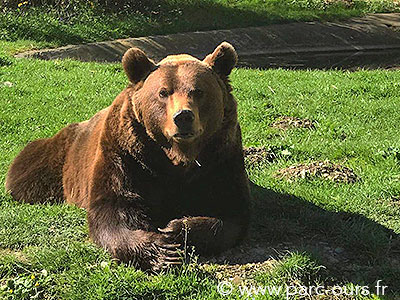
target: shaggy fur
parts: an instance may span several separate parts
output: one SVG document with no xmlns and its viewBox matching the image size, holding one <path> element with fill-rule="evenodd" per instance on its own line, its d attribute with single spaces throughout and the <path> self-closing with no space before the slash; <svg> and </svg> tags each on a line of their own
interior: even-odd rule
<svg viewBox="0 0 400 300">
<path fill-rule="evenodd" d="M 54 202 L 68 202 L 86 209 L 90 236 L 95 243 L 109 251 L 114 257 L 126 262 L 133 262 L 137 267 L 156 271 L 181 262 L 178 251 L 184 244 L 195 247 L 196 252 L 204 255 L 217 253 L 237 244 L 245 236 L 249 215 L 249 194 L 248 181 L 244 168 L 240 128 L 237 119 L 236 103 L 231 93 L 228 77 L 237 60 L 236 51 L 227 43 L 223 43 L 202 61 L 187 55 L 169 56 L 156 65 L 139 49 L 132 48 L 124 55 L 123 66 L 131 84 L 117 96 L 112 105 L 99 112 L 89 120 L 67 126 L 53 137 L 34 141 L 28 144 L 14 160 L 9 170 L 6 182 L 6 188 L 16 200 L 31 203 Z M 174 119 L 177 112 L 190 109 L 194 117 L 190 138 L 182 137 Z"/>
</svg>

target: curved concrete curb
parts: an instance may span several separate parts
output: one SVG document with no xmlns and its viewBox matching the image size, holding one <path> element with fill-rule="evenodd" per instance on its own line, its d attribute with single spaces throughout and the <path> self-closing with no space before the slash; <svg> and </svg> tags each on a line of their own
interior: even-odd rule
<svg viewBox="0 0 400 300">
<path fill-rule="evenodd" d="M 234 45 L 239 55 L 240 66 L 261 67 L 318 68 L 346 67 L 359 66 L 361 62 L 367 66 L 378 66 L 382 64 L 400 65 L 400 14 L 375 14 L 360 18 L 356 18 L 343 22 L 312 22 L 269 25 L 269 26 L 187 33 L 124 39 L 112 41 L 69 46 L 53 49 L 31 51 L 19 54 L 16 56 L 44 59 L 59 59 L 70 58 L 83 61 L 114 62 L 120 61 L 124 52 L 131 47 L 138 47 L 145 51 L 153 60 L 158 61 L 167 55 L 179 53 L 188 53 L 196 57 L 201 58 L 212 51 L 221 41 L 228 41 Z"/>
</svg>

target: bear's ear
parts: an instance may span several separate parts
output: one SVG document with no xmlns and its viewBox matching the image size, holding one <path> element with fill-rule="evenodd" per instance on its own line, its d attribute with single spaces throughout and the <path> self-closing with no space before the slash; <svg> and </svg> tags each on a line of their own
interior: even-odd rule
<svg viewBox="0 0 400 300">
<path fill-rule="evenodd" d="M 131 83 L 135 84 L 142 80 L 144 80 L 150 73 L 156 69 L 155 65 L 146 55 L 143 51 L 137 48 L 130 48 L 124 55 L 122 59 L 122 64 L 125 72 Z"/>
<path fill-rule="evenodd" d="M 227 77 L 229 75 L 236 64 L 238 59 L 237 53 L 232 45 L 226 42 L 223 42 L 215 49 L 213 53 L 207 55 L 203 61 L 213 68 L 216 73 L 223 77 Z"/>
</svg>

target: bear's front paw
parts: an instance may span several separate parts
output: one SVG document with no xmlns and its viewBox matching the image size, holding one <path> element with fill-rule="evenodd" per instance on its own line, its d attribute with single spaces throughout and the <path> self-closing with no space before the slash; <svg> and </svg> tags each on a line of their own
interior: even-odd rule
<svg viewBox="0 0 400 300">
<path fill-rule="evenodd" d="M 170 221 L 165 228 L 161 229 L 159 227 L 159 231 L 164 237 L 167 241 L 177 243 L 184 243 L 185 238 L 187 235 L 189 231 L 188 219 L 187 218 L 184 218 L 180 219 L 175 219 Z"/>
</svg>

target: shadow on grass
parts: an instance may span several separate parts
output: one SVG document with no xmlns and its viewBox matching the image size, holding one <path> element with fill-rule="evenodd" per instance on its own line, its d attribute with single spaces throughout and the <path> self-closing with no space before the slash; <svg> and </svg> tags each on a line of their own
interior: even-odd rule
<svg viewBox="0 0 400 300">
<path fill-rule="evenodd" d="M 302 252 L 310 254 L 318 263 L 326 267 L 323 275 L 325 284 L 329 282 L 342 284 L 348 282 L 361 286 L 368 285 L 373 292 L 377 281 L 381 279 L 391 293 L 400 292 L 399 281 L 400 283 L 400 236 L 393 231 L 361 215 L 340 212 L 336 213 L 324 210 L 309 202 L 291 195 L 281 194 L 256 185 L 252 183 L 253 205 L 252 223 L 248 241 L 237 249 L 232 249 L 232 253 L 225 253 L 223 259 L 227 260 L 229 264 L 241 264 L 266 261 L 271 258 L 279 258 L 283 255 L 292 252 Z"/>
</svg>

